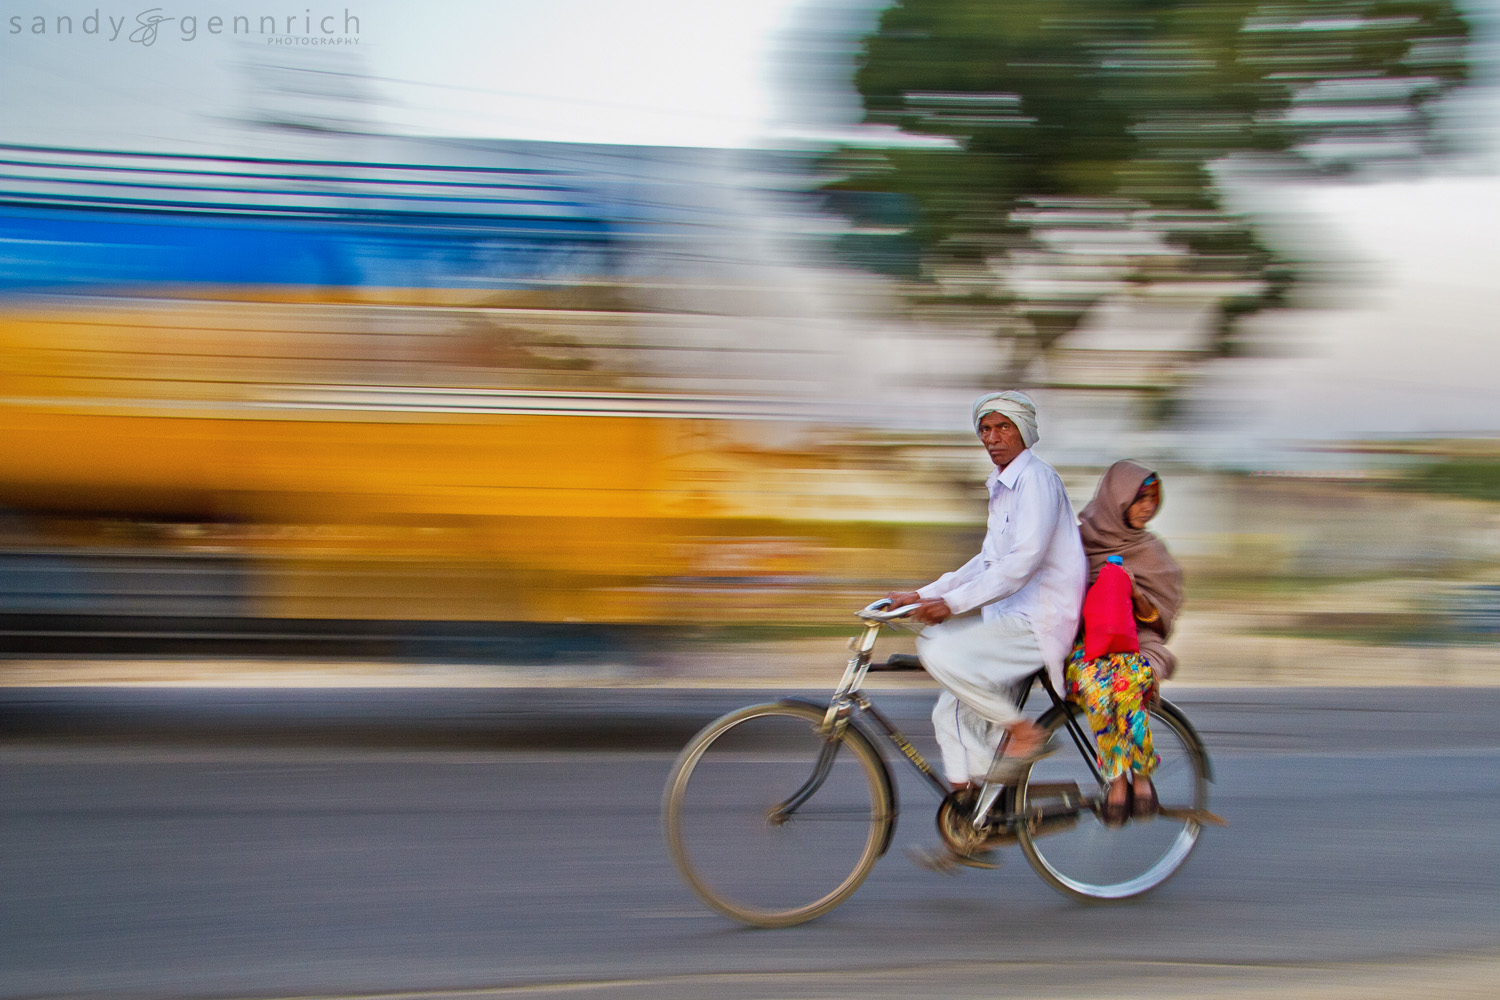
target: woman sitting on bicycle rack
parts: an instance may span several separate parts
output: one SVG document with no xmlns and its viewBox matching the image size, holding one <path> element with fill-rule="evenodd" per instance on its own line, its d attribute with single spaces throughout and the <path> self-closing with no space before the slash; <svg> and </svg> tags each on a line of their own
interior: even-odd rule
<svg viewBox="0 0 1500 1000">
<path fill-rule="evenodd" d="M 1076 632 L 1088 572 L 1074 513 L 1058 473 L 1029 450 L 1038 439 L 1035 403 L 1025 393 L 1010 391 L 982 395 L 973 406 L 973 426 L 995 467 L 987 479 L 989 498 L 987 530 L 980 552 L 961 567 L 916 591 L 892 592 L 894 606 L 919 605 L 909 617 L 931 626 L 917 642 L 924 668 L 945 687 L 932 714 L 946 776 L 956 789 L 991 781 L 1008 783 L 1046 751 L 1046 732 L 1022 716 L 1015 703 L 1014 685 L 1046 666 L 1055 690 L 1063 690 L 1063 662 Z M 982 609 L 982 619 L 946 620 L 974 609 Z M 1005 757 L 995 761 L 1003 734 Z"/>
<path fill-rule="evenodd" d="M 1182 600 L 1182 571 L 1161 541 L 1144 527 L 1157 513 L 1161 500 L 1161 481 L 1154 472 L 1133 462 L 1120 460 L 1106 471 L 1091 502 L 1080 514 L 1080 529 L 1093 583 L 1109 556 L 1120 556 L 1133 582 L 1131 594 L 1140 652 L 1111 653 L 1093 660 L 1084 660 L 1081 640 L 1073 649 L 1067 665 L 1068 695 L 1084 707 L 1094 731 L 1101 771 L 1111 782 L 1102 815 L 1104 822 L 1119 825 L 1130 816 L 1145 818 L 1155 814 L 1158 803 L 1151 777 L 1156 765 L 1146 708 L 1160 681 L 1171 676 L 1176 660 L 1165 647 Z"/>
</svg>

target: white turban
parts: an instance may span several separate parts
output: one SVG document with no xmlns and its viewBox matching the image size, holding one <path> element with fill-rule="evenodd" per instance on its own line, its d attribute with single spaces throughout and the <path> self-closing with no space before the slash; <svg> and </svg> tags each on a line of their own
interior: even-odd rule
<svg viewBox="0 0 1500 1000">
<path fill-rule="evenodd" d="M 986 414 L 998 413 L 1010 419 L 1020 432 L 1025 447 L 1031 448 L 1039 438 L 1035 402 L 1025 393 L 1013 390 L 986 394 L 976 400 L 973 409 L 973 419 L 976 435 L 979 430 L 979 423 Z"/>
</svg>

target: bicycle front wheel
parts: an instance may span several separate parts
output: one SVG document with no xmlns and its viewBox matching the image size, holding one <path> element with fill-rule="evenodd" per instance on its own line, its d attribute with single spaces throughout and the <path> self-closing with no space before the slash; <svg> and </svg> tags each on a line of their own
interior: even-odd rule
<svg viewBox="0 0 1500 1000">
<path fill-rule="evenodd" d="M 1202 829 L 1196 817 L 1207 811 L 1209 775 L 1207 756 L 1195 732 L 1176 708 L 1165 702 L 1150 709 L 1151 734 L 1160 762 L 1153 778 L 1161 806 L 1173 814 L 1144 821 L 1132 819 L 1119 828 L 1105 826 L 1095 810 L 1107 792 L 1066 730 L 1062 713 L 1054 707 L 1040 721 L 1054 731 L 1059 752 L 1036 763 L 1016 788 L 1016 812 L 1024 819 L 1018 831 L 1023 852 L 1040 877 L 1064 893 L 1084 901 L 1112 901 L 1136 897 L 1162 884 L 1186 862 Z M 1070 702 L 1067 706 L 1087 737 L 1089 722 L 1080 707 Z M 1092 740 L 1085 740 L 1090 757 L 1093 753 Z"/>
<path fill-rule="evenodd" d="M 837 907 L 858 888 L 885 848 L 895 813 L 888 770 L 864 734 L 849 726 L 831 741 L 819 731 L 825 711 L 809 704 L 777 703 L 747 707 L 716 720 L 694 737 L 680 755 L 667 782 L 663 804 L 664 830 L 671 856 L 690 887 L 713 909 L 740 922 L 763 927 L 787 926 L 815 918 Z"/>
</svg>

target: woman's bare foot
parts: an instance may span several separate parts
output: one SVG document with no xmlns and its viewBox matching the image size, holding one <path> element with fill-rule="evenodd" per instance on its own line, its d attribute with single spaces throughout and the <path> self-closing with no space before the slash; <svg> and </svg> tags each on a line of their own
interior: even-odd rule
<svg viewBox="0 0 1500 1000">
<path fill-rule="evenodd" d="M 1106 824 L 1112 826 L 1123 825 L 1130 816 L 1131 808 L 1131 786 L 1126 776 L 1122 775 L 1111 781 L 1101 817 Z"/>
<path fill-rule="evenodd" d="M 1148 776 L 1138 774 L 1133 776 L 1132 799 L 1132 815 L 1138 819 L 1145 819 L 1155 816 L 1159 810 L 1159 805 L 1154 785 Z"/>
</svg>

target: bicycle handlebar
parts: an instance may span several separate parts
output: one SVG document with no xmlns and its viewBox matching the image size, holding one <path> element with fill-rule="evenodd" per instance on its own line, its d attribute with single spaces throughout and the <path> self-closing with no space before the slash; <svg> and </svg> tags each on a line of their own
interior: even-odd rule
<svg viewBox="0 0 1500 1000">
<path fill-rule="evenodd" d="M 917 608 L 920 604 L 913 604 L 887 611 L 891 603 L 890 598 L 881 598 L 855 614 L 859 617 L 868 620 L 886 622 L 905 617 Z"/>
</svg>

